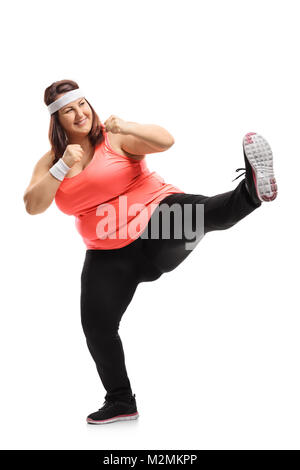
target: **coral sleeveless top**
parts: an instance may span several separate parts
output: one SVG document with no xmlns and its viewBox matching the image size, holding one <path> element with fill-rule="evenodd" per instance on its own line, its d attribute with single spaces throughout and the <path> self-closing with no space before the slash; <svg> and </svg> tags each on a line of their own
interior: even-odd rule
<svg viewBox="0 0 300 470">
<path fill-rule="evenodd" d="M 87 249 L 101 250 L 110 249 L 117 249 L 129 244 L 139 237 L 145 229 L 152 214 L 159 203 L 170 194 L 185 192 L 170 184 L 166 184 L 163 178 L 155 172 L 149 172 L 145 159 L 138 161 L 115 152 L 110 145 L 106 132 L 104 130 L 104 140 L 95 149 L 93 159 L 81 172 L 73 177 L 63 179 L 55 195 L 55 202 L 58 208 L 65 214 L 75 216 L 75 225 L 85 244 Z"/>
</svg>

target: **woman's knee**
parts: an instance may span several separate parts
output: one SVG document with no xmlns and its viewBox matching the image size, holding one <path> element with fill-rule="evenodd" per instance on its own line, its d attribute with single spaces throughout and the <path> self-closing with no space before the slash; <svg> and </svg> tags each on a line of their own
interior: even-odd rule
<svg viewBox="0 0 300 470">
<path fill-rule="evenodd" d="M 81 304 L 81 322 L 83 330 L 86 336 L 90 338 L 90 339 L 94 338 L 98 341 L 113 337 L 118 333 L 119 322 L 115 316 L 112 311 L 107 311 L 104 308 L 96 310 L 92 308 L 85 308 L 84 301 Z"/>
</svg>

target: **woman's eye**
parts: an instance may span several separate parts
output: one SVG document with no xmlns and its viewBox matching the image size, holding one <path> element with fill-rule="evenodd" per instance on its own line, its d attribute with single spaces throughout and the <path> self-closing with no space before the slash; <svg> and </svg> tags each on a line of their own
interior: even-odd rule
<svg viewBox="0 0 300 470">
<path fill-rule="evenodd" d="M 80 105 L 80 106 L 85 104 L 85 102 L 81 102 Z M 68 112 L 72 110 L 73 109 L 68 109 L 70 110 L 66 111 L 66 113 L 70 113 Z"/>
</svg>

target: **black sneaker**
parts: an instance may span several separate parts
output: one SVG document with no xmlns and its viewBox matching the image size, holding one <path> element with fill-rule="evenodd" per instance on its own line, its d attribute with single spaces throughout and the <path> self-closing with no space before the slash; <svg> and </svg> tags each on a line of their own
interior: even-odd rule
<svg viewBox="0 0 300 470">
<path fill-rule="evenodd" d="M 86 418 L 88 424 L 105 424 L 118 421 L 125 421 L 137 419 L 139 416 L 136 405 L 135 394 L 132 397 L 130 402 L 125 402 L 120 400 L 110 401 L 105 400 L 104 404 L 98 411 L 91 414 Z"/>
<path fill-rule="evenodd" d="M 243 142 L 243 151 L 246 168 L 239 168 L 235 171 L 246 170 L 245 173 L 241 174 L 236 178 L 233 181 L 246 173 L 245 179 L 246 187 L 253 201 L 257 204 L 261 204 L 261 201 L 273 201 L 277 196 L 277 186 L 274 174 L 273 165 L 273 156 L 271 148 L 267 141 L 261 136 L 261 135 L 252 132 L 245 135 Z"/>
</svg>

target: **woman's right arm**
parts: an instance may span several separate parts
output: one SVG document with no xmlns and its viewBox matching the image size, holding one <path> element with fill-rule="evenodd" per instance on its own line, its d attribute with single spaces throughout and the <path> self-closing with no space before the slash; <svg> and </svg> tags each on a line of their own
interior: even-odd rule
<svg viewBox="0 0 300 470">
<path fill-rule="evenodd" d="M 52 203 L 58 188 L 62 182 L 53 176 L 49 171 L 53 164 L 54 156 L 51 150 L 50 150 L 36 163 L 31 180 L 24 194 L 23 198 L 27 212 L 32 215 L 39 214 L 45 211 Z M 84 153 L 80 144 L 68 144 L 61 159 L 70 169 L 75 163 L 81 162 Z"/>
<path fill-rule="evenodd" d="M 34 168 L 31 180 L 24 194 L 23 198 L 27 212 L 32 215 L 39 214 L 45 211 L 52 203 L 57 190 L 60 185 L 61 181 L 55 178 L 48 170 L 53 166 L 53 161 L 54 157 L 51 151 L 49 151 L 37 162 Z"/>
</svg>

